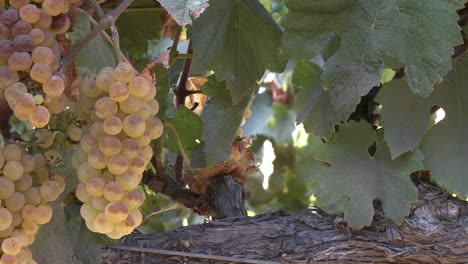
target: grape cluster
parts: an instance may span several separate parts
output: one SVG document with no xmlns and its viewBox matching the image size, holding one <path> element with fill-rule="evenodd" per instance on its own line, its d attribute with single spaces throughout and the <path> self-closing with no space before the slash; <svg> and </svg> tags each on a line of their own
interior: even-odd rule
<svg viewBox="0 0 468 264">
<path fill-rule="evenodd" d="M 64 179 L 58 175 L 51 177 L 49 173 L 48 163 L 44 155 L 37 153 L 33 155 L 28 154 L 20 145 L 10 144 L 4 147 L 0 154 L 0 168 L 2 168 L 2 173 L 0 177 L 0 238 L 2 255 L 0 259 L 0 263 L 22 263 L 31 264 L 36 263 L 32 258 L 31 253 L 27 247 L 33 243 L 36 234 L 40 225 L 48 223 L 52 217 L 52 209 L 47 203 L 53 201 L 63 192 L 65 185 Z"/>
<path fill-rule="evenodd" d="M 81 214 L 85 220 L 86 224 L 91 231 L 106 234 L 110 237 L 116 239 L 128 234 L 142 222 L 142 215 L 138 208 L 143 202 L 144 198 L 139 188 L 143 173 L 152 157 L 153 153 L 150 143 L 161 136 L 163 129 L 163 123 L 155 116 L 159 109 L 159 105 L 155 98 L 156 88 L 150 81 L 141 76 L 137 76 L 134 69 L 129 63 L 121 62 L 115 68 L 105 67 L 96 75 L 87 76 L 82 82 L 79 105 L 81 113 L 88 117 L 90 124 L 85 135 L 81 139 L 80 143 L 82 164 L 77 164 L 77 175 L 80 182 L 76 189 L 76 196 L 84 203 L 81 208 Z"/>
<path fill-rule="evenodd" d="M 0 95 L 4 96 L 15 115 L 20 120 L 30 122 L 32 126 L 39 128 L 45 127 L 49 122 L 51 114 L 57 114 L 65 110 L 67 102 L 67 98 L 64 93 L 66 83 L 65 76 L 58 72 L 60 60 L 60 48 L 55 36 L 66 32 L 70 26 L 70 21 L 67 15 L 70 3 L 65 0 L 33 0 L 34 2 L 27 0 L 9 0 L 9 9 L 0 9 Z"/>
</svg>

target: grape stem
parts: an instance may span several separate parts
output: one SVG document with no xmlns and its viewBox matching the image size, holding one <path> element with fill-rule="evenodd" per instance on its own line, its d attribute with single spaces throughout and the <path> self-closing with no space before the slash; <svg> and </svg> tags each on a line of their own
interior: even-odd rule
<svg viewBox="0 0 468 264">
<path fill-rule="evenodd" d="M 123 12 L 134 0 L 122 0 L 122 2 L 113 10 L 102 17 L 97 25 L 82 39 L 80 41 L 61 61 L 61 71 L 68 65 L 72 62 L 81 50 L 92 40 L 99 34 L 106 29 L 113 26 L 117 19 Z"/>
</svg>

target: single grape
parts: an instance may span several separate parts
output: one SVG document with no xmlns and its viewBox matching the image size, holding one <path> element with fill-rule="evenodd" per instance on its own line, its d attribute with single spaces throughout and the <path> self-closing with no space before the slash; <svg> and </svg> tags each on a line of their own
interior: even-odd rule
<svg viewBox="0 0 468 264">
<path fill-rule="evenodd" d="M 16 97 L 16 103 L 14 108 L 15 114 L 18 114 L 29 117 L 29 115 L 33 113 L 33 112 L 36 108 L 36 105 L 34 101 L 34 97 L 31 94 L 27 93 L 18 93 Z"/>
<path fill-rule="evenodd" d="M 45 38 L 45 36 L 42 30 L 38 28 L 33 28 L 29 33 L 29 35 L 34 45 L 37 46 L 43 43 Z"/>
<path fill-rule="evenodd" d="M 49 47 L 39 46 L 35 48 L 34 49 L 32 53 L 32 61 L 35 63 L 44 64 L 48 65 L 52 64 L 56 56 L 55 55 L 52 50 Z"/>
<path fill-rule="evenodd" d="M 116 115 L 118 111 L 118 105 L 109 97 L 103 97 L 97 101 L 95 105 L 96 114 L 99 118 L 103 119 L 107 119 L 108 118 Z"/>
<path fill-rule="evenodd" d="M 70 27 L 71 23 L 70 20 L 67 15 L 60 15 L 53 17 L 53 19 L 52 24 L 50 28 L 51 32 L 52 32 L 57 35 L 63 34 L 67 32 Z M 69 6 L 65 1 L 66 5 L 65 5 L 67 9 Z"/>
<path fill-rule="evenodd" d="M 143 134 L 135 139 L 136 142 L 142 147 L 143 147 L 150 144 L 152 139 L 148 130 L 145 130 Z"/>
<path fill-rule="evenodd" d="M 123 125 L 121 120 L 118 117 L 114 116 L 106 119 L 103 123 L 103 131 L 109 135 L 115 135 L 119 134 L 122 130 Z"/>
<path fill-rule="evenodd" d="M 91 203 L 93 207 L 94 208 L 102 212 L 103 210 L 104 212 L 105 208 L 109 202 L 108 200 L 107 200 L 103 197 L 93 197 Z"/>
<path fill-rule="evenodd" d="M 3 253 L 0 259 L 0 262 L 3 264 L 17 264 L 18 262 L 17 256 L 15 256 L 4 253 L 4 255 Z M 30 264 L 29 262 L 28 264 Z"/>
<path fill-rule="evenodd" d="M 139 156 L 140 156 L 148 162 L 150 161 L 153 155 L 153 151 L 151 147 L 152 146 L 147 145 L 147 146 L 142 147 L 140 151 Z"/>
<path fill-rule="evenodd" d="M 12 180 L 12 181 L 16 181 L 20 179 L 23 175 L 24 171 L 24 169 L 21 163 L 17 161 L 8 161 L 5 165 L 3 169 L 3 175 L 8 178 Z"/>
<path fill-rule="evenodd" d="M 81 207 L 80 209 L 80 213 L 84 220 L 87 221 L 93 221 L 100 212 L 100 211 L 96 209 L 89 203 L 84 203 Z"/>
<path fill-rule="evenodd" d="M 37 232 L 39 228 L 39 225 L 33 220 L 24 220 L 21 225 L 22 228 L 26 234 L 31 235 L 35 235 Z"/>
<path fill-rule="evenodd" d="M 115 78 L 119 81 L 125 83 L 129 83 L 135 76 L 135 71 L 132 65 L 126 62 L 120 62 L 116 67 L 114 72 L 115 74 Z"/>
<path fill-rule="evenodd" d="M 0 40 L 5 40 L 9 38 L 10 36 L 10 32 L 11 32 L 9 27 L 8 27 L 2 23 L 0 23 Z"/>
<path fill-rule="evenodd" d="M 137 208 L 143 204 L 144 200 L 144 198 L 140 191 L 138 189 L 134 189 L 125 194 L 123 198 L 122 199 L 122 203 L 123 201 L 127 205 L 130 210 Z"/>
<path fill-rule="evenodd" d="M 5 207 L 12 212 L 20 212 L 25 205 L 26 203 L 25 195 L 24 194 L 19 192 L 15 192 L 15 193 L 5 200 Z"/>
<path fill-rule="evenodd" d="M 86 184 L 86 189 L 89 194 L 94 197 L 99 197 L 103 195 L 106 184 L 105 180 L 101 178 L 92 178 L 91 180 L 90 178 Z"/>
<path fill-rule="evenodd" d="M 163 131 L 163 124 L 161 120 L 159 118 L 155 117 L 151 117 L 146 120 L 146 131 L 148 131 L 150 136 L 153 140 L 158 138 L 162 135 Z"/>
<path fill-rule="evenodd" d="M 155 116 L 159 111 L 159 104 L 157 100 L 155 99 L 151 99 L 153 100 L 148 101 L 149 106 L 150 104 L 151 112 L 151 116 Z"/>
<path fill-rule="evenodd" d="M 87 163 L 89 162 L 82 162 L 78 167 L 77 172 L 77 176 L 80 181 L 81 182 L 85 183 L 92 178 L 97 178 L 101 177 L 101 171 L 98 169 L 93 168 Z"/>
<path fill-rule="evenodd" d="M 36 95 L 34 95 L 34 101 L 36 105 L 41 105 L 44 101 L 44 99 L 42 95 L 38 94 Z"/>
<path fill-rule="evenodd" d="M 106 134 L 103 128 L 103 123 L 99 122 L 96 122 L 92 124 L 89 130 L 89 132 L 96 140 L 100 140 L 100 138 L 106 135 Z"/>
<path fill-rule="evenodd" d="M 20 179 L 15 182 L 15 189 L 16 191 L 24 193 L 26 191 L 32 186 L 33 182 L 32 176 L 29 174 L 24 174 Z"/>
<path fill-rule="evenodd" d="M 100 90 L 105 92 L 109 91 L 109 89 L 112 83 L 114 83 L 116 81 L 115 76 L 114 69 L 113 69 L 109 67 L 105 67 L 101 69 L 96 78 L 96 85 Z"/>
<path fill-rule="evenodd" d="M 12 70 L 10 67 L 2 66 L 4 67 L 0 67 L 0 88 L 5 88 L 15 83 L 19 80 L 19 76 L 17 72 Z"/>
<path fill-rule="evenodd" d="M 138 156 L 137 156 L 130 161 L 128 169 L 131 171 L 135 172 L 137 174 L 141 174 L 145 171 L 147 163 L 142 157 Z"/>
<path fill-rule="evenodd" d="M 121 144 L 120 140 L 113 136 L 104 136 L 100 139 L 99 144 L 99 148 L 104 155 L 108 157 L 113 157 L 120 153 L 121 149 Z"/>
<path fill-rule="evenodd" d="M 137 142 L 133 139 L 132 139 L 126 138 L 128 139 L 124 139 L 121 143 L 121 154 L 130 160 L 137 156 L 139 153 L 141 148 L 140 147 Z"/>
<path fill-rule="evenodd" d="M 7 144 L 9 145 L 5 145 L 3 149 L 3 156 L 6 162 L 7 161 L 20 161 L 22 156 L 22 151 L 20 147 L 18 145 L 14 144 Z"/>
<path fill-rule="evenodd" d="M 112 202 L 116 202 L 122 199 L 123 195 L 124 195 L 124 191 L 121 186 L 117 183 L 113 181 L 112 181 L 108 183 L 107 184 L 104 191 L 104 196 L 108 201 Z"/>
<path fill-rule="evenodd" d="M 122 155 L 118 155 L 114 157 L 113 157 L 108 161 L 108 165 L 107 166 L 109 171 L 114 174 L 118 175 L 126 172 L 128 168 L 128 162 L 127 158 Z"/>
<path fill-rule="evenodd" d="M 137 76 L 130 81 L 129 86 L 128 84 L 130 94 L 133 96 L 141 98 L 146 98 L 150 92 L 151 89 L 155 89 L 153 85 L 150 82 L 150 81 L 145 78 L 141 76 Z"/>
<path fill-rule="evenodd" d="M 32 30 L 32 26 L 28 23 L 21 20 L 20 20 L 14 24 L 11 28 L 10 31 L 12 36 L 15 36 L 27 34 Z"/>
<path fill-rule="evenodd" d="M 97 215 L 94 221 L 94 227 L 98 233 L 106 234 L 112 231 L 114 227 L 114 224 L 111 222 L 109 220 L 105 215 L 104 213 L 99 213 L 101 214 Z"/>
<path fill-rule="evenodd" d="M 47 180 L 41 184 L 40 189 L 41 198 L 45 201 L 53 201 L 57 199 L 61 193 L 60 191 L 61 189 L 57 182 L 51 180 Z"/>
<path fill-rule="evenodd" d="M 121 82 L 114 82 L 109 88 L 109 94 L 111 98 L 114 102 L 122 102 L 128 99 L 129 95 L 130 95 L 129 92 L 128 87 L 125 83 Z"/>
<path fill-rule="evenodd" d="M 35 216 L 34 217 L 35 212 L 34 211 L 36 210 L 36 206 L 30 204 L 26 204 L 22 209 L 21 211 L 21 215 L 24 221 L 25 220 L 34 220 Z"/>
<path fill-rule="evenodd" d="M 39 146 L 43 148 L 47 148 L 51 147 L 54 141 L 54 133 L 48 129 L 39 129 L 34 131 L 36 132 L 33 134 L 36 139 L 36 141 L 35 143 Z"/>
<path fill-rule="evenodd" d="M 27 4 L 23 6 L 22 6 L 19 11 L 19 15 L 22 20 L 30 24 L 32 24 L 36 23 L 39 19 L 40 15 L 40 11 L 35 5 L 31 4 Z"/>
<path fill-rule="evenodd" d="M 138 98 L 131 96 L 129 96 L 127 100 L 124 101 L 119 103 L 119 106 L 123 113 L 124 112 L 126 114 L 134 114 L 140 111 L 142 103 L 142 100 Z"/>
<path fill-rule="evenodd" d="M 13 26 L 16 22 L 20 19 L 18 10 L 14 9 L 9 9 L 5 11 L 0 15 L 0 22 L 9 27 Z"/>
<path fill-rule="evenodd" d="M 22 247 L 21 243 L 18 239 L 14 238 L 7 238 L 2 242 L 2 246 L 1 247 L 3 252 L 9 255 L 15 256 L 16 255 L 20 252 Z"/>
<path fill-rule="evenodd" d="M 1 207 L 0 210 L 0 231 L 3 231 L 7 229 L 11 225 L 12 221 L 12 215 L 10 211 L 8 209 Z"/>
<path fill-rule="evenodd" d="M 107 161 L 108 161 L 104 154 L 98 149 L 92 149 L 88 154 L 88 162 L 90 166 L 96 169 L 103 169 L 107 167 Z"/>
<path fill-rule="evenodd" d="M 120 234 L 128 235 L 129 234 L 134 230 L 135 226 L 135 222 L 132 217 L 127 216 L 127 217 L 124 221 L 116 223 L 115 223 L 113 232 L 114 231 Z"/>
<path fill-rule="evenodd" d="M 93 136 L 89 135 L 85 135 L 81 138 L 80 142 L 80 146 L 83 151 L 87 153 L 88 153 L 94 148 L 96 148 L 98 143 L 97 142 L 94 138 Z"/>
<path fill-rule="evenodd" d="M 34 44 L 31 37 L 30 37 L 28 33 L 27 35 L 18 35 L 14 38 L 13 43 L 14 48 L 15 46 L 16 51 L 26 52 L 30 52 L 33 50 L 34 46 Z"/>
<path fill-rule="evenodd" d="M 107 205 L 104 212 L 107 219 L 109 221 L 113 223 L 116 223 L 124 221 L 128 216 L 129 211 L 127 206 L 125 203 L 121 202 L 112 202 Z"/>
<path fill-rule="evenodd" d="M 138 187 L 138 186 L 140 182 L 140 176 L 137 174 L 131 171 L 128 171 L 123 174 L 117 175 L 115 179 L 115 180 L 124 190 L 125 191 L 130 191 Z"/>
<path fill-rule="evenodd" d="M 16 71 L 29 71 L 30 68 L 32 64 L 32 60 L 30 54 L 27 52 L 14 52 L 10 57 L 8 60 L 9 67 L 13 70 Z"/>
<path fill-rule="evenodd" d="M 42 84 L 43 84 L 49 80 L 52 76 L 52 73 L 50 68 L 49 65 L 45 64 L 37 63 L 31 67 L 30 75 L 32 79 Z"/>
<path fill-rule="evenodd" d="M 80 141 L 82 133 L 82 130 L 75 125 L 73 124 L 71 124 L 67 126 L 67 135 L 71 140 L 76 141 Z"/>
<path fill-rule="evenodd" d="M 40 204 L 41 202 L 41 198 L 40 191 L 38 187 L 33 187 L 24 192 L 25 199 L 28 204 L 36 205 L 36 206 Z"/>
<path fill-rule="evenodd" d="M 146 126 L 145 121 L 140 115 L 136 114 L 132 114 L 128 116 L 123 120 L 123 131 L 130 137 L 135 138 L 140 136 L 145 132 Z"/>
<path fill-rule="evenodd" d="M 132 218 L 136 227 L 140 226 L 143 220 L 143 217 L 141 213 L 138 209 L 134 209 L 129 213 L 129 217 L 133 217 Z"/>
<path fill-rule="evenodd" d="M 76 188 L 75 190 L 75 194 L 76 196 L 81 202 L 86 203 L 91 202 L 91 201 L 93 197 L 87 192 L 86 188 L 86 184 L 84 183 L 79 183 Z"/>
<path fill-rule="evenodd" d="M 33 126 L 37 128 L 41 128 L 45 127 L 48 123 L 50 119 L 50 113 L 47 108 L 43 107 L 45 106 L 38 105 L 29 117 L 29 121 L 31 124 Z"/>
<path fill-rule="evenodd" d="M 20 9 L 22 7 L 28 4 L 29 4 L 29 0 L 9 0 L 8 3 L 13 7 L 16 9 Z"/>
<path fill-rule="evenodd" d="M 51 220 L 53 212 L 51 207 L 49 205 L 43 204 L 44 205 L 40 205 L 34 209 L 34 220 L 39 224 L 45 224 L 49 222 Z"/>
<path fill-rule="evenodd" d="M 62 13 L 62 11 L 66 8 L 65 1 L 63 0 L 44 0 L 42 3 L 42 7 L 45 12 L 51 16 L 57 16 Z"/>
</svg>

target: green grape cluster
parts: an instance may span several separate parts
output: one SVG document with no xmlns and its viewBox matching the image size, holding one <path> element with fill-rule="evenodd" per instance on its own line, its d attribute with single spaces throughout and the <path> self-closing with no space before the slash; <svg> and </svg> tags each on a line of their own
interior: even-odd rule
<svg viewBox="0 0 468 264">
<path fill-rule="evenodd" d="M 32 258 L 32 254 L 27 247 L 32 244 L 38 231 L 40 225 L 46 224 L 51 220 L 53 211 L 48 203 L 57 199 L 65 188 L 65 183 L 63 178 L 59 175 L 51 176 L 49 173 L 48 163 L 46 157 L 42 154 L 38 153 L 31 155 L 20 144 L 9 144 L 4 147 L 0 154 L 0 166 L 1 170 L 0 179 L 0 231 L 1 251 L 0 263 L 24 263 L 31 264 L 36 263 Z"/>
<path fill-rule="evenodd" d="M 59 72 L 61 53 L 61 48 L 55 36 L 64 33 L 70 28 L 70 21 L 67 15 L 71 2 L 64 0 L 23 0 L 10 0 L 8 9 L 0 8 L 0 95 L 6 99 L 10 108 L 14 111 L 15 116 L 22 121 L 29 121 L 31 125 L 37 128 L 45 127 L 49 122 L 51 114 L 57 114 L 65 110 L 67 102 L 67 98 L 64 93 L 66 82 L 65 76 Z"/>
<path fill-rule="evenodd" d="M 163 131 L 163 123 L 155 116 L 159 110 L 159 105 L 155 98 L 156 88 L 150 81 L 141 76 L 137 76 L 135 69 L 129 64 L 124 62 L 118 64 L 115 69 L 108 67 L 104 68 L 96 75 L 89 76 L 83 80 L 80 90 L 79 113 L 86 118 L 90 124 L 80 141 L 80 150 L 75 161 L 79 183 L 76 189 L 76 197 L 84 203 L 81 208 L 81 214 L 85 220 L 86 224 L 91 231 L 105 234 L 113 239 L 117 239 L 132 232 L 142 221 L 142 215 L 138 209 L 145 199 L 139 189 L 143 173 L 151 159 L 153 154 L 150 144 L 152 140 L 159 138 Z"/>
</svg>

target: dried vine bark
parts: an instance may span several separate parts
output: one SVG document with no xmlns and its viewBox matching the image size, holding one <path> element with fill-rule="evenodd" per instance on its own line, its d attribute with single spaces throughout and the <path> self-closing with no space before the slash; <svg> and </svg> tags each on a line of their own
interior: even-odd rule
<svg viewBox="0 0 468 264">
<path fill-rule="evenodd" d="M 419 200 L 412 208 L 411 213 L 399 227 L 386 220 L 378 206 L 376 215 L 371 226 L 363 230 L 353 231 L 341 227 L 343 217 L 324 213 L 319 210 L 302 212 L 295 215 L 285 215 L 281 212 L 262 215 L 252 218 L 245 218 L 217 221 L 204 224 L 186 227 L 158 234 L 134 234 L 125 238 L 119 245 L 141 248 L 152 248 L 205 254 L 206 258 L 192 258 L 175 253 L 171 255 L 152 254 L 106 248 L 102 250 L 103 264 L 146 263 L 229 263 L 218 260 L 210 259 L 211 255 L 236 257 L 253 260 L 268 261 L 272 263 L 468 263 L 468 203 L 452 196 L 434 185 L 416 180 L 419 192 Z"/>
</svg>

